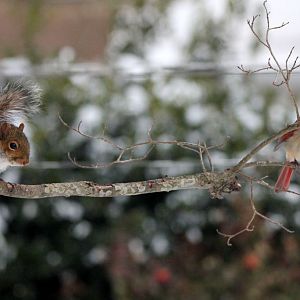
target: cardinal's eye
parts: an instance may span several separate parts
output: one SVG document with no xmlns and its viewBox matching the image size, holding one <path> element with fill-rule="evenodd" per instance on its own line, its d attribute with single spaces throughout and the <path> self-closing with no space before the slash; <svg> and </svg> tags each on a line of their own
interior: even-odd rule
<svg viewBox="0 0 300 300">
<path fill-rule="evenodd" d="M 10 150 L 17 150 L 18 146 L 17 142 L 10 142 L 9 145 Z"/>
</svg>

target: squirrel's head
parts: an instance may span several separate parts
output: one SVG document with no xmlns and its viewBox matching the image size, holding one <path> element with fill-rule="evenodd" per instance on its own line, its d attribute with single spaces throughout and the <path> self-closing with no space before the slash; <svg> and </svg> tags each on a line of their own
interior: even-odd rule
<svg viewBox="0 0 300 300">
<path fill-rule="evenodd" d="M 26 136 L 23 131 L 24 129 L 24 125 L 22 122 L 18 127 L 14 125 L 9 123 L 4 122 L 0 124 L 0 149 L 2 153 L 2 159 L 4 155 L 10 165 L 16 165 L 23 166 L 28 164 L 29 162 L 30 146 Z"/>
</svg>

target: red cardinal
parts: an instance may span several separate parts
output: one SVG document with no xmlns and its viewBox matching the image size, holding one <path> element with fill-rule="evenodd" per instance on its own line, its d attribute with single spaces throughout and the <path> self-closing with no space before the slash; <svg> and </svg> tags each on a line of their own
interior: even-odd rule
<svg viewBox="0 0 300 300">
<path fill-rule="evenodd" d="M 287 164 L 283 166 L 280 172 L 279 176 L 275 185 L 275 192 L 286 191 L 288 190 L 290 184 L 291 178 L 295 168 L 290 165 L 290 163 L 298 164 L 300 161 L 300 130 L 296 129 L 283 135 L 283 136 L 279 138 L 277 143 L 274 149 L 276 151 L 282 143 L 285 143 L 285 147 Z"/>
</svg>

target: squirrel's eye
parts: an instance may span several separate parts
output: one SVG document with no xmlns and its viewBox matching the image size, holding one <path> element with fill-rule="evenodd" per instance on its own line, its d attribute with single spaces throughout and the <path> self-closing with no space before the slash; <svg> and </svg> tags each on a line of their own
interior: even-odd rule
<svg viewBox="0 0 300 300">
<path fill-rule="evenodd" d="M 17 142 L 10 142 L 9 145 L 10 150 L 17 150 L 18 146 Z"/>
</svg>

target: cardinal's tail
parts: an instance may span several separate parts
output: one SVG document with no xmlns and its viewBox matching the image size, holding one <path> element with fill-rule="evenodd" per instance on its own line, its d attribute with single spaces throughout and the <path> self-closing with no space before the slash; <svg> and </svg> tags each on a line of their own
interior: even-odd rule
<svg viewBox="0 0 300 300">
<path fill-rule="evenodd" d="M 293 168 L 289 166 L 283 166 L 283 167 L 281 170 L 278 178 L 274 188 L 275 192 L 286 191 L 290 188 L 289 187 L 294 168 Z"/>
</svg>

